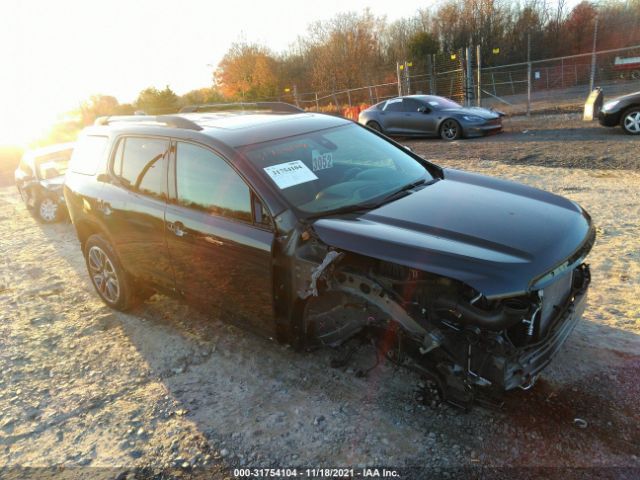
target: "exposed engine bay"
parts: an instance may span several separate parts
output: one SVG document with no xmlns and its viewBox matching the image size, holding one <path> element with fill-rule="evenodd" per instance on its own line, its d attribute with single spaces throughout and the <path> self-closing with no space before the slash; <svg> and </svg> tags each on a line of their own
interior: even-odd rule
<svg viewBox="0 0 640 480">
<path fill-rule="evenodd" d="M 583 312 L 590 278 L 589 267 L 583 263 L 559 272 L 544 287 L 519 296 L 491 299 L 460 281 L 393 263 L 326 247 L 315 240 L 301 243 L 296 255 L 295 280 L 299 299 L 304 300 L 299 333 L 307 344 L 337 347 L 364 330 L 385 342 L 379 343 L 381 352 L 391 362 L 413 369 L 436 384 L 444 401 L 466 408 L 475 402 L 498 403 L 503 392 L 517 388 L 528 389 L 534 384 L 541 370 L 545 368 L 570 334 Z"/>
</svg>

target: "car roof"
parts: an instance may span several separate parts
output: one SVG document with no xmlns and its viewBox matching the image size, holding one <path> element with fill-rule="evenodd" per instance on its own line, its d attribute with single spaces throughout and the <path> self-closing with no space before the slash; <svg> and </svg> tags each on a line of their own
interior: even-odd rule
<svg viewBox="0 0 640 480">
<path fill-rule="evenodd" d="M 340 117 L 316 113 L 299 113 L 289 114 L 248 111 L 227 111 L 223 112 L 189 113 L 152 117 L 141 117 L 139 121 L 134 117 L 115 118 L 105 127 L 120 133 L 128 133 L 172 136 L 176 138 L 194 139 L 204 135 L 234 148 L 246 145 L 260 143 L 352 123 L 351 121 Z M 106 126 L 98 126 L 95 133 Z M 167 124 L 162 123 L 166 120 Z"/>
</svg>

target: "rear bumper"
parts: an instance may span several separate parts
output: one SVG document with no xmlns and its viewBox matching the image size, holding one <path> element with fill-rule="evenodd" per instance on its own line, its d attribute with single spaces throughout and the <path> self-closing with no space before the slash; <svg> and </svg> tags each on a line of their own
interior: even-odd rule
<svg viewBox="0 0 640 480">
<path fill-rule="evenodd" d="M 586 307 L 587 293 L 590 282 L 590 273 L 587 265 L 583 265 L 576 270 L 574 280 L 575 284 L 569 300 L 558 313 L 545 337 L 542 341 L 518 351 L 515 355 L 507 359 L 504 366 L 504 390 L 509 390 L 531 384 L 537 376 L 552 360 L 566 341 L 581 317 Z"/>
</svg>

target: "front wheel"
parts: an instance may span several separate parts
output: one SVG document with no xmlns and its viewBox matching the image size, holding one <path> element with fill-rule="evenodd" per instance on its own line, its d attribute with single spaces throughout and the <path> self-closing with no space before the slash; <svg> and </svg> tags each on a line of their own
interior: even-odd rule
<svg viewBox="0 0 640 480">
<path fill-rule="evenodd" d="M 452 141 L 457 139 L 461 137 L 462 130 L 460 124 L 456 120 L 452 119 L 446 119 L 442 124 L 440 128 L 440 135 L 442 139 L 448 141 Z"/>
<path fill-rule="evenodd" d="M 39 219 L 44 223 L 53 223 L 60 219 L 60 207 L 59 203 L 55 200 L 49 197 L 44 197 L 37 203 L 36 207 L 36 211 Z"/>
<path fill-rule="evenodd" d="M 85 246 L 85 260 L 92 284 L 104 303 L 117 310 L 126 311 L 135 305 L 135 299 L 132 280 L 122 267 L 116 254 L 110 243 L 99 234 L 94 234 L 87 239 Z"/>
<path fill-rule="evenodd" d="M 628 134 L 635 135 L 640 135 L 640 108 L 634 107 L 623 114 L 621 122 L 622 129 Z"/>
</svg>

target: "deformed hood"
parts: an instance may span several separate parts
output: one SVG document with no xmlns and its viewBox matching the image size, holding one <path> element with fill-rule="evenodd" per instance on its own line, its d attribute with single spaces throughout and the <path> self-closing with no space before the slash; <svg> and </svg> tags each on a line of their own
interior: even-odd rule
<svg viewBox="0 0 640 480">
<path fill-rule="evenodd" d="M 444 178 L 400 199 L 356 217 L 319 219 L 314 224 L 314 229 L 322 241 L 337 248 L 449 277 L 466 283 L 490 298 L 523 294 L 531 288 L 533 282 L 557 267 L 582 248 L 588 253 L 593 233 L 590 216 L 575 203 L 550 193 L 515 183 L 445 168 Z"/>
</svg>

